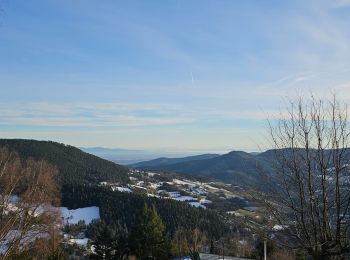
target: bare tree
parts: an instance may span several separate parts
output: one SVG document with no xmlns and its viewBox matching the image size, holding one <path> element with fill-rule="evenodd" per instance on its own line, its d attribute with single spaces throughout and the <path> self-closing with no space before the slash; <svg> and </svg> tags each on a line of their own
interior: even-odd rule
<svg viewBox="0 0 350 260">
<path fill-rule="evenodd" d="M 45 161 L 35 161 L 31 159 L 22 161 L 16 153 L 12 152 L 5 148 L 0 148 L 0 250 L 0 259 L 5 258 L 13 254 L 17 254 L 24 251 L 40 253 L 42 257 L 45 253 L 42 249 L 44 248 L 43 243 L 53 243 L 49 247 L 53 250 L 57 247 L 58 231 L 59 225 L 61 217 L 57 209 L 51 206 L 58 203 L 59 195 L 59 190 L 55 179 L 56 169 Z"/>
<path fill-rule="evenodd" d="M 196 228 L 192 230 L 187 230 L 182 228 L 178 228 L 175 233 L 171 245 L 172 243 L 172 253 L 177 256 L 186 255 L 186 254 L 193 255 L 202 252 L 205 248 L 207 244 L 207 236 L 205 232 L 203 232 L 197 228 Z"/>
<path fill-rule="evenodd" d="M 176 231 L 171 242 L 172 248 L 172 254 L 175 256 L 181 256 L 185 255 L 190 254 L 190 247 L 189 242 L 187 238 L 187 235 L 188 231 L 182 228 L 180 228 L 176 230 Z"/>
<path fill-rule="evenodd" d="M 349 209 L 350 201 L 350 157 L 349 140 L 350 130 L 348 125 L 347 108 L 345 104 L 340 104 L 334 96 L 332 100 L 323 101 L 311 97 L 310 99 L 300 98 L 295 101 L 291 101 L 289 108 L 286 112 L 281 113 L 279 118 L 269 122 L 270 137 L 274 148 L 273 153 L 274 171 L 266 174 L 270 190 L 261 198 L 265 204 L 269 213 L 277 225 L 275 227 L 276 234 L 282 235 L 279 241 L 293 248 L 300 248 L 306 251 L 316 259 L 334 259 L 350 252 L 350 213 Z"/>
</svg>

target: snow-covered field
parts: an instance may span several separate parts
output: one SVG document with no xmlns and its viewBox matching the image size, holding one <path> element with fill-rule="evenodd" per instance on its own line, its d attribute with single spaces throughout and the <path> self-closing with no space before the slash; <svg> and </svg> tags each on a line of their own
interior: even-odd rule
<svg viewBox="0 0 350 260">
<path fill-rule="evenodd" d="M 184 185 L 190 187 L 196 187 L 196 183 L 194 183 L 188 180 L 184 179 L 185 180 L 173 179 L 173 183 L 180 185 Z"/>
<path fill-rule="evenodd" d="M 200 203 L 203 204 L 208 204 L 212 203 L 212 201 L 205 199 L 200 199 Z"/>
<path fill-rule="evenodd" d="M 173 198 L 174 200 L 181 201 L 192 201 L 196 200 L 196 199 L 190 196 L 179 196 L 181 197 L 177 197 Z"/>
<path fill-rule="evenodd" d="M 209 199 L 213 195 L 223 200 L 235 199 L 244 200 L 246 207 L 249 203 L 241 194 L 241 189 L 237 186 L 234 192 L 231 188 L 233 184 L 223 184 L 212 182 L 202 182 L 179 177 L 170 179 L 164 178 L 160 178 L 162 174 L 147 171 L 137 170 L 131 170 L 130 174 L 134 175 L 130 179 L 131 183 L 126 187 L 119 186 L 120 184 L 109 184 L 113 190 L 124 192 L 131 192 L 135 191 L 140 192 L 145 191 L 145 195 L 149 197 L 155 197 L 163 199 L 171 199 L 192 205 L 196 207 L 207 208 L 209 203 L 215 203 Z M 231 203 L 237 203 L 235 200 Z M 224 187 L 227 187 L 231 189 L 222 188 Z"/>
<path fill-rule="evenodd" d="M 209 189 L 214 190 L 218 190 L 220 189 L 208 184 L 205 184 L 204 186 Z"/>
<path fill-rule="evenodd" d="M 133 191 L 129 188 L 127 187 L 123 187 L 113 186 L 111 187 L 112 191 L 117 191 L 130 193 Z"/>
<path fill-rule="evenodd" d="M 74 209 L 69 210 L 69 209 L 65 207 L 61 207 L 62 217 L 63 215 L 64 221 L 65 223 L 72 224 L 77 224 L 80 220 L 84 220 L 85 224 L 89 224 L 94 219 L 100 219 L 99 207 L 93 206 L 89 207 Z"/>
<path fill-rule="evenodd" d="M 198 207 L 206 209 L 206 206 L 205 206 L 198 202 L 189 202 L 190 205 L 196 207 Z"/>
</svg>

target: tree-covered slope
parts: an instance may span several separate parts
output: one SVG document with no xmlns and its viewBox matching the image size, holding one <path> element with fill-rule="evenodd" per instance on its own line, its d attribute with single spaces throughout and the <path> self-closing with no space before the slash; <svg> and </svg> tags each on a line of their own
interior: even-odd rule
<svg viewBox="0 0 350 260">
<path fill-rule="evenodd" d="M 112 191 L 109 186 L 101 186 L 98 182 L 108 180 L 125 184 L 129 182 L 128 175 L 128 168 L 113 163 L 82 151 L 74 147 L 50 141 L 20 140 L 22 139 L 0 139 L 0 147 L 6 147 L 18 153 L 22 159 L 33 158 L 37 160 L 45 160 L 57 167 L 62 185 L 61 190 L 62 206 L 73 208 L 92 206 L 99 206 L 102 220 L 112 227 L 118 225 L 130 229 L 133 227 L 136 216 L 145 203 L 155 206 L 165 224 L 168 233 L 173 234 L 177 228 L 183 227 L 189 229 L 198 228 L 206 232 L 211 236 L 218 237 L 231 231 L 223 216 L 214 210 L 193 207 L 186 203 L 167 199 L 148 197 L 147 194 L 127 193 Z"/>
<path fill-rule="evenodd" d="M 128 229 L 132 228 L 135 218 L 142 208 L 145 203 L 155 206 L 166 226 L 167 232 L 172 234 L 180 227 L 191 230 L 191 229 L 198 228 L 208 233 L 209 236 L 220 237 L 221 235 L 229 233 L 237 227 L 235 225 L 226 223 L 225 219 L 214 210 L 197 208 L 185 203 L 169 199 L 161 199 L 144 195 L 130 193 L 114 192 L 104 187 L 87 185 L 80 185 L 76 186 L 66 186 L 62 193 L 62 204 L 70 208 L 75 208 L 93 206 L 99 206 L 101 217 L 108 225 L 117 225 L 124 226 Z"/>
<path fill-rule="evenodd" d="M 252 154 L 240 151 L 233 151 L 233 152 L 212 158 L 199 160 L 194 160 L 171 164 L 167 164 L 165 165 L 161 164 L 149 166 L 138 167 L 152 170 L 156 170 L 173 172 L 195 176 L 206 177 L 216 179 L 235 184 L 241 185 L 252 186 L 259 185 L 261 176 L 260 176 L 259 172 L 261 168 L 265 169 L 269 169 L 270 165 L 264 157 L 259 157 Z"/>
<path fill-rule="evenodd" d="M 128 168 L 124 167 L 90 154 L 86 153 L 75 147 L 51 141 L 42 141 L 19 139 L 0 139 L 0 147 L 6 147 L 9 149 L 17 152 L 21 158 L 26 159 L 30 157 L 39 160 L 45 160 L 57 167 L 59 174 L 59 178 L 63 185 L 65 184 L 80 183 L 96 183 L 107 180 L 122 182 L 127 182 L 128 178 L 127 176 Z"/>
</svg>

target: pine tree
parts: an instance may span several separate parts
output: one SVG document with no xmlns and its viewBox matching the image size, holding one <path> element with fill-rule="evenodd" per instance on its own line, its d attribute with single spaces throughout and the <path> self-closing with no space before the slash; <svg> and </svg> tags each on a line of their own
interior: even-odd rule
<svg viewBox="0 0 350 260">
<path fill-rule="evenodd" d="M 150 207 L 146 204 L 145 204 L 141 213 L 138 217 L 133 231 L 131 235 L 130 241 L 130 245 L 132 249 L 133 253 L 141 259 L 167 259 L 170 251 L 170 247 L 169 242 L 165 233 L 165 227 L 163 223 L 154 206 Z"/>
<path fill-rule="evenodd" d="M 98 259 L 115 260 L 124 259 L 127 255 L 128 252 L 126 235 L 124 230 L 120 229 L 116 229 L 107 225 L 103 222 L 96 222 L 94 228 L 96 232 L 94 241 L 93 245 L 95 246 L 95 253 L 90 255 L 90 259 Z"/>
<path fill-rule="evenodd" d="M 113 231 L 106 225 L 102 225 L 101 229 L 94 244 L 95 248 L 95 254 L 91 255 L 91 259 L 112 259 L 112 253 L 114 249 L 114 241 L 115 235 Z"/>
</svg>

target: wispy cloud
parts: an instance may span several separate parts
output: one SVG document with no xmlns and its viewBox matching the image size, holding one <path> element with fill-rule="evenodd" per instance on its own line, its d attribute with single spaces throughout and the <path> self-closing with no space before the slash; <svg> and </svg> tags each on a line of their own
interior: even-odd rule
<svg viewBox="0 0 350 260">
<path fill-rule="evenodd" d="M 259 109 L 241 110 L 219 107 L 218 108 L 210 106 L 204 108 L 201 106 L 161 104 L 133 103 L 100 103 L 74 102 L 56 103 L 37 102 L 33 103 L 0 104 L 0 125 L 14 126 L 18 125 L 27 126 L 60 127 L 83 127 L 98 128 L 111 127 L 115 128 L 122 127 L 168 126 L 186 125 L 201 124 L 215 121 L 221 125 L 220 121 L 225 124 L 237 119 L 254 120 L 261 120 L 266 119 L 266 112 Z M 275 113 L 276 111 L 270 109 L 269 113 Z"/>
<path fill-rule="evenodd" d="M 333 0 L 329 1 L 332 6 L 336 8 L 350 6 L 350 0 Z"/>
<path fill-rule="evenodd" d="M 15 104 L 0 104 L 0 125 L 16 125 L 39 126 L 83 127 L 120 127 L 143 126 L 157 126 L 192 123 L 193 119 L 185 115 L 174 116 L 177 108 L 169 106 L 165 107 L 155 105 L 124 103 L 19 103 Z"/>
</svg>

